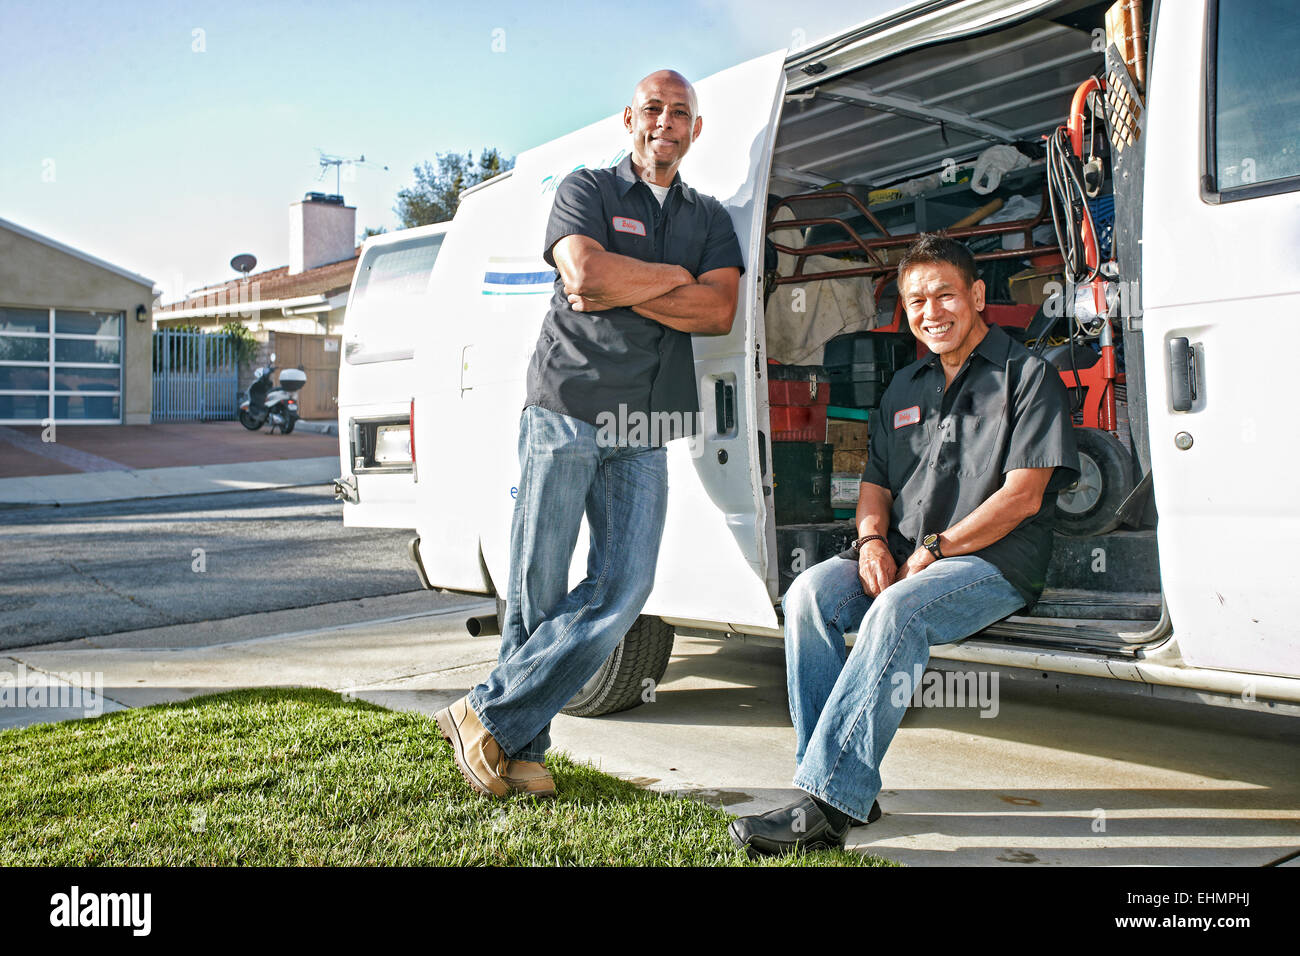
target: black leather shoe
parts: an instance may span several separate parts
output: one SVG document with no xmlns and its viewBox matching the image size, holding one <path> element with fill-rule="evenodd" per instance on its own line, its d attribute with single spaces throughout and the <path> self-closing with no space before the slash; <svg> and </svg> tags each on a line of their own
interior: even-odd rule
<svg viewBox="0 0 1300 956">
<path fill-rule="evenodd" d="M 858 820 L 855 818 L 850 818 L 852 827 L 859 827 L 868 825 L 879 820 L 882 814 L 878 801 L 873 801 L 873 804 L 869 811 L 868 818 L 865 822 Z"/>
<path fill-rule="evenodd" d="M 736 845 L 751 855 L 772 855 L 805 850 L 843 848 L 852 822 L 847 818 L 838 829 L 833 826 L 811 796 L 805 795 L 791 804 L 763 814 L 740 817 L 729 824 L 729 831 Z"/>
</svg>

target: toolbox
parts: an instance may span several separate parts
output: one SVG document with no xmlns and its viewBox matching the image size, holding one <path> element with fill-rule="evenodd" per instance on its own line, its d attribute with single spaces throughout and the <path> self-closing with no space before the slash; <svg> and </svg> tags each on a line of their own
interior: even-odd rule
<svg viewBox="0 0 1300 956">
<path fill-rule="evenodd" d="M 908 333 L 880 332 L 871 331 L 846 334 L 831 339 L 825 346 L 824 363 L 831 382 L 831 401 L 837 406 L 860 408 L 876 408 L 895 371 L 917 360 L 915 341 Z"/>
<path fill-rule="evenodd" d="M 824 442 L 799 442 L 780 441 L 772 443 L 773 493 L 777 522 L 781 524 L 790 524 L 831 521 L 833 517 L 831 503 L 832 445 Z"/>
<path fill-rule="evenodd" d="M 824 442 L 826 438 L 827 408 L 830 394 L 830 380 L 825 368 L 821 366 L 799 366 L 768 363 L 769 412 L 773 442 Z"/>
<path fill-rule="evenodd" d="M 809 568 L 850 548 L 858 533 L 851 523 L 839 522 L 834 524 L 812 523 L 776 528 L 778 565 L 778 573 L 781 594 L 785 593 L 798 575 Z"/>
</svg>

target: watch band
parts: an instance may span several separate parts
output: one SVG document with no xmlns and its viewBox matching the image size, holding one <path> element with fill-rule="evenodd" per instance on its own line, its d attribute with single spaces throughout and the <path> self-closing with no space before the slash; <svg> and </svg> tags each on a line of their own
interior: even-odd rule
<svg viewBox="0 0 1300 956">
<path fill-rule="evenodd" d="M 871 534 L 860 537 L 856 539 L 853 546 L 855 550 L 860 550 L 863 545 L 873 540 L 879 540 L 888 544 L 887 539 L 884 535 L 876 534 Z"/>
</svg>

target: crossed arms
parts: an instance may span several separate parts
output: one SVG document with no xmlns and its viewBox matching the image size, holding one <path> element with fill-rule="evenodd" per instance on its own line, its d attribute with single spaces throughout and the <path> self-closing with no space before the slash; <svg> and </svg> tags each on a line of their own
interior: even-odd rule
<svg viewBox="0 0 1300 956">
<path fill-rule="evenodd" d="M 1054 467 L 1012 469 L 1007 472 L 1002 486 L 968 515 L 940 534 L 940 550 L 947 557 L 974 553 L 1002 538 L 1025 520 L 1038 512 Z M 866 593 L 875 598 L 892 584 L 922 570 L 937 559 L 921 546 L 901 567 L 897 565 L 885 542 L 873 540 L 862 547 L 859 556 L 859 575 Z M 859 536 L 878 534 L 888 537 L 893 496 L 888 489 L 872 483 L 862 482 L 855 520 Z"/>
<path fill-rule="evenodd" d="M 731 329 L 737 302 L 740 270 L 733 267 L 715 269 L 694 278 L 684 267 L 663 263 L 652 263 L 608 252 L 596 240 L 580 235 L 568 235 L 554 244 L 553 254 L 572 308 L 579 312 L 590 312 L 619 307 L 628 307 L 638 314 L 679 331 L 702 334 L 726 334 Z"/>
</svg>

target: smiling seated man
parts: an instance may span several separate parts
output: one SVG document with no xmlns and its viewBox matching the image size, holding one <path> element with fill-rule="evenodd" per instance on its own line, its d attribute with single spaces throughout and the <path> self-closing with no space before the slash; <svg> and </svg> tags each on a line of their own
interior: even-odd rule
<svg viewBox="0 0 1300 956">
<path fill-rule="evenodd" d="M 795 786 L 804 792 L 797 801 L 765 814 L 741 817 L 729 825 L 734 841 L 753 855 L 844 846 L 849 828 L 878 818 L 879 767 L 911 698 L 896 691 L 929 662 L 930 646 L 962 640 L 1035 602 L 1042 592 L 1051 551 L 1055 492 L 1078 478 L 1078 460 L 1066 390 L 1054 368 L 982 318 L 985 288 L 967 247 L 942 235 L 925 234 L 909 247 L 898 267 L 898 284 L 912 332 L 932 353 L 896 373 L 869 421 L 869 458 L 861 480 L 854 548 L 804 571 L 783 598 L 789 703 L 797 738 Z M 846 647 L 847 632 L 857 632 L 851 652 Z"/>
</svg>

